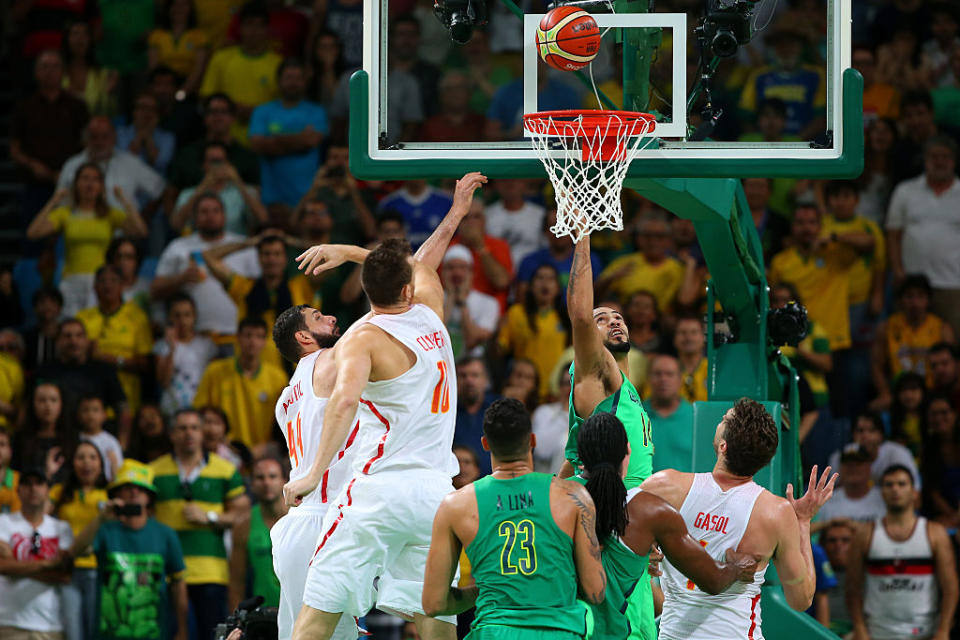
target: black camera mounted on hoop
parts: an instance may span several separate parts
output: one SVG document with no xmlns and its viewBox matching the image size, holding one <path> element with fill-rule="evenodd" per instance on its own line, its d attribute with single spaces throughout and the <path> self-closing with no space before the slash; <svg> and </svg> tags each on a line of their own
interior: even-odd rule
<svg viewBox="0 0 960 640">
<path fill-rule="evenodd" d="M 487 24 L 487 8 L 484 0 L 434 0 L 434 13 L 443 26 L 448 30 L 453 41 L 463 45 L 469 42 L 475 27 Z"/>
<path fill-rule="evenodd" d="M 243 640 L 278 640 L 278 628 L 277 623 L 278 611 L 277 607 L 262 607 L 264 596 L 255 596 L 239 603 L 236 610 L 226 618 L 224 622 L 217 625 L 215 629 L 215 640 L 225 640 L 234 629 L 241 629 Z"/>
</svg>

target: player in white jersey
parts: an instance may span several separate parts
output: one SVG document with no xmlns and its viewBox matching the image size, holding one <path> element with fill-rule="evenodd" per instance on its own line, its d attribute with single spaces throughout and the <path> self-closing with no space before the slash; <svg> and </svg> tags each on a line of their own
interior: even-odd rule
<svg viewBox="0 0 960 640">
<path fill-rule="evenodd" d="M 433 517 L 442 499 L 453 489 L 451 479 L 459 470 L 452 448 L 457 403 L 454 362 L 450 338 L 443 321 L 443 289 L 436 271 L 455 231 L 469 209 L 474 190 L 487 180 L 474 172 L 458 181 L 451 211 L 412 259 L 405 241 L 388 240 L 372 251 L 335 246 L 315 247 L 302 256 L 309 272 L 320 262 L 328 269 L 347 260 L 363 262 L 362 283 L 373 313 L 341 340 L 336 351 L 336 383 L 325 413 L 323 431 L 310 472 L 283 488 L 288 504 L 294 504 L 316 488 L 350 430 L 359 404 L 361 418 L 353 478 L 336 500 L 337 508 L 328 512 L 307 579 L 303 607 L 294 628 L 294 640 L 328 640 L 342 614 L 361 616 L 374 606 L 414 621 L 422 640 L 453 640 L 456 636 L 455 617 L 427 618 L 421 604 L 424 569 L 430 542 Z"/>
<path fill-rule="evenodd" d="M 761 558 L 753 584 L 735 583 L 720 594 L 711 596 L 701 591 L 665 559 L 661 583 L 665 597 L 659 635 L 662 640 L 727 640 L 734 638 L 762 640 L 760 594 L 764 571 L 771 560 L 776 567 L 789 606 L 801 612 L 810 606 L 815 590 L 815 571 L 810 542 L 810 521 L 832 492 L 837 475 L 830 476 L 829 466 L 818 480 L 815 466 L 807 493 L 800 500 L 793 500 L 793 485 L 788 485 L 786 499 L 775 496 L 753 482 L 752 476 L 773 458 L 778 445 L 778 426 L 759 403 L 744 397 L 727 412 L 717 428 L 714 440 L 717 461 L 712 473 L 696 474 L 665 470 L 653 475 L 641 485 L 642 489 L 663 498 L 680 512 L 690 532 L 712 557 L 720 560 L 729 547 Z"/>
<path fill-rule="evenodd" d="M 319 444 L 325 408 L 337 377 L 333 361 L 333 347 L 340 335 L 335 317 L 322 315 L 320 311 L 306 305 L 299 305 L 286 310 L 277 319 L 274 325 L 273 338 L 281 354 L 296 365 L 296 370 L 277 402 L 275 412 L 276 420 L 284 435 L 291 466 L 291 480 L 307 475 L 312 462 L 311 456 Z M 271 528 L 271 536 L 274 566 L 281 588 L 278 616 L 278 640 L 288 640 L 292 637 L 294 623 L 301 608 L 309 563 L 322 529 L 322 522 L 331 502 L 352 477 L 352 465 L 359 425 L 357 421 L 340 446 L 336 458 L 323 475 L 319 486 L 305 497 Z M 337 640 L 354 640 L 359 636 L 355 621 L 345 616 L 337 627 L 334 636 Z"/>
<path fill-rule="evenodd" d="M 958 582 L 951 540 L 944 526 L 917 516 L 914 510 L 915 489 L 911 470 L 903 465 L 893 465 L 881 474 L 881 493 L 886 506 L 886 515 L 858 529 L 848 555 L 847 574 L 847 606 L 854 629 L 854 640 L 898 640 L 906 638 L 931 638 L 945 640 L 949 638 L 958 598 Z"/>
</svg>

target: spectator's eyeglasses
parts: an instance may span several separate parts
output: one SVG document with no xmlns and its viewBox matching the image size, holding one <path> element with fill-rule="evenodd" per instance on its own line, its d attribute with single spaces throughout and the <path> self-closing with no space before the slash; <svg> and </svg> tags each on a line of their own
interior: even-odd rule
<svg viewBox="0 0 960 640">
<path fill-rule="evenodd" d="M 192 491 L 191 485 L 186 482 L 182 482 L 181 487 L 184 500 L 189 502 L 193 500 Z"/>
<path fill-rule="evenodd" d="M 39 531 L 35 530 L 32 535 L 31 548 L 31 554 L 37 557 L 42 549 L 42 537 Z"/>
</svg>

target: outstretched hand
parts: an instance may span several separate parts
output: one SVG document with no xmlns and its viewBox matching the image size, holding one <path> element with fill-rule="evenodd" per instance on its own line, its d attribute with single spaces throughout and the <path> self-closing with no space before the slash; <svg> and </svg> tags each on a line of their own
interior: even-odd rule
<svg viewBox="0 0 960 640">
<path fill-rule="evenodd" d="M 343 245 L 322 244 L 312 246 L 297 257 L 298 269 L 309 275 L 315 276 L 339 266 L 348 260 L 346 249 Z"/>
<path fill-rule="evenodd" d="M 454 205 L 459 205 L 468 207 L 472 201 L 473 196 L 476 189 L 487 183 L 487 178 L 479 172 L 470 172 L 457 181 L 454 194 Z"/>
<path fill-rule="evenodd" d="M 807 490 L 801 499 L 795 499 L 793 485 L 789 483 L 786 489 L 786 498 L 793 508 L 799 520 L 810 521 L 827 500 L 832 496 L 835 483 L 839 475 L 835 473 L 830 477 L 831 467 L 827 466 L 818 481 L 818 465 L 813 465 Z"/>
</svg>

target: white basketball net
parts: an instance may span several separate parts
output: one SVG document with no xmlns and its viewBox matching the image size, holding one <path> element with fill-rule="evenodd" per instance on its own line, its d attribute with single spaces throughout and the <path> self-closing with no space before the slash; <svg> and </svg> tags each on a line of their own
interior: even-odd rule
<svg viewBox="0 0 960 640">
<path fill-rule="evenodd" d="M 597 111 L 597 115 L 587 115 L 590 124 L 585 126 L 584 116 L 554 116 L 546 114 L 530 114 L 524 118 L 527 131 L 531 133 L 533 147 L 544 165 L 554 188 L 557 207 L 556 223 L 550 230 L 558 237 L 569 234 L 575 243 L 593 231 L 603 229 L 622 230 L 621 190 L 630 163 L 641 149 L 655 139 L 649 135 L 656 124 L 651 117 L 629 117 L 612 112 L 606 113 Z M 598 126 L 598 115 L 603 118 Z"/>
</svg>

